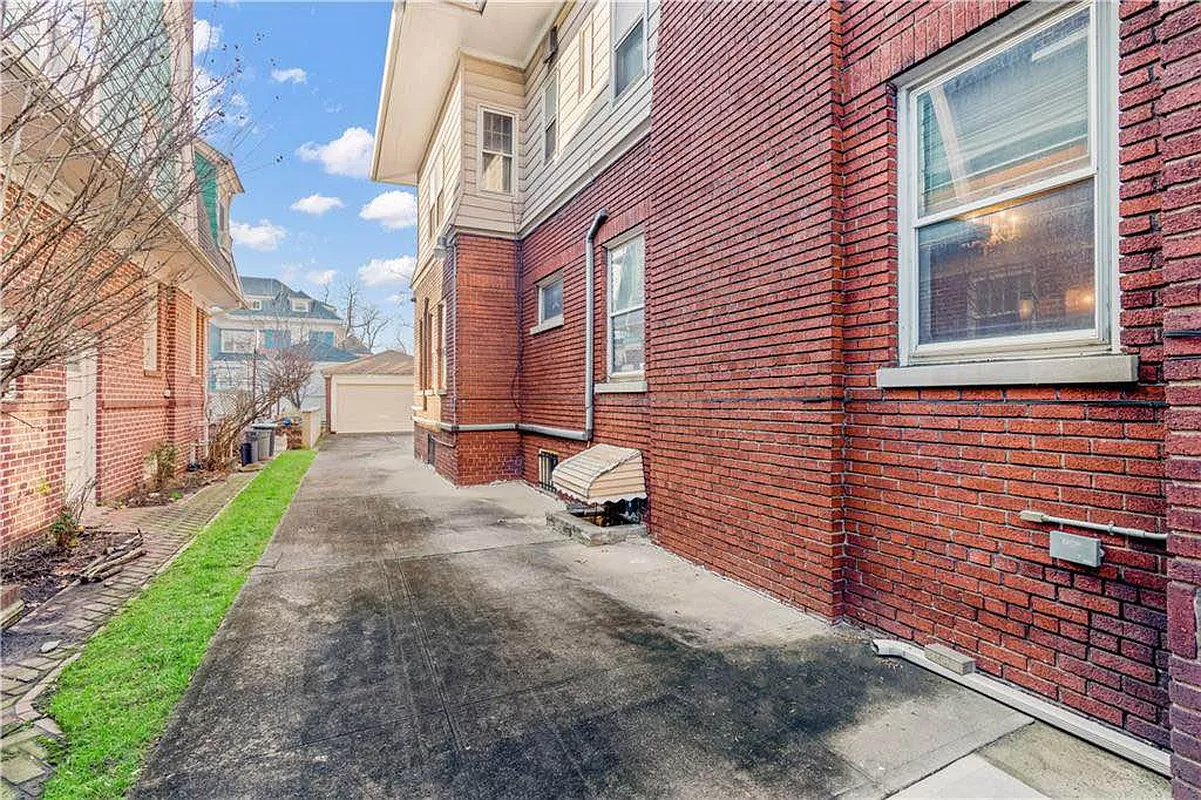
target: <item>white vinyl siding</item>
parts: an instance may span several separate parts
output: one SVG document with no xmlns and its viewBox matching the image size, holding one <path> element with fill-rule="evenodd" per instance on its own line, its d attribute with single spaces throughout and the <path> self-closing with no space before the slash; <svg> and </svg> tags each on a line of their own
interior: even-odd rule
<svg viewBox="0 0 1201 800">
<path fill-rule="evenodd" d="M 559 18 L 561 50 L 554 64 L 547 65 L 537 53 L 525 73 L 525 127 L 521 140 L 521 200 L 519 232 L 528 232 L 566 200 L 589 175 L 597 174 L 649 130 L 653 66 L 659 16 L 658 5 L 653 3 L 644 17 L 646 77 L 635 81 L 615 100 L 611 87 L 612 50 L 611 43 L 611 5 L 608 1 L 570 5 Z M 590 27 L 594 78 L 592 87 L 582 95 L 577 91 L 563 90 L 561 81 L 558 95 L 557 154 L 549 164 L 544 161 L 542 89 L 549 69 L 558 69 L 561 77 L 579 73 L 582 41 L 589 41 L 579 33 Z"/>
<path fill-rule="evenodd" d="M 1111 349 L 1116 255 L 1116 17 L 1110 4 L 1079 4 L 1044 15 L 981 46 L 978 37 L 957 45 L 942 62 L 916 76 L 904 76 L 898 88 L 899 115 L 901 336 L 902 364 L 1081 354 Z M 966 54 L 954 61 L 955 49 Z"/>
<path fill-rule="evenodd" d="M 435 230 L 435 215 L 442 221 L 455 218 L 462 188 L 461 179 L 464 160 L 462 78 L 460 73 L 453 82 L 446 97 L 436 130 L 419 172 L 417 199 L 418 207 L 418 267 L 416 271 L 419 277 L 432 256 L 440 230 Z M 436 185 L 441 197 L 441 210 L 435 213 L 435 195 L 431 192 Z"/>
</svg>

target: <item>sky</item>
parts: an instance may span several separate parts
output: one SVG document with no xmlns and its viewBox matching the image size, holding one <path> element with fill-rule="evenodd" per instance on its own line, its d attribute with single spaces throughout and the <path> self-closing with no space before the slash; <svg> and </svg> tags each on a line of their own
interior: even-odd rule
<svg viewBox="0 0 1201 800">
<path fill-rule="evenodd" d="M 416 202 L 413 188 L 372 183 L 368 174 L 390 15 L 390 3 L 297 3 L 199 0 L 194 7 L 194 61 L 197 84 L 214 75 L 219 88 L 203 97 L 218 97 L 226 113 L 208 138 L 232 158 L 246 192 L 233 200 L 229 219 L 236 264 L 241 276 L 275 277 L 315 297 L 338 305 L 343 282 L 357 278 L 367 302 L 376 304 L 395 320 L 376 342 L 377 351 L 401 343 L 412 350 L 412 307 L 408 285 L 416 252 Z"/>
</svg>

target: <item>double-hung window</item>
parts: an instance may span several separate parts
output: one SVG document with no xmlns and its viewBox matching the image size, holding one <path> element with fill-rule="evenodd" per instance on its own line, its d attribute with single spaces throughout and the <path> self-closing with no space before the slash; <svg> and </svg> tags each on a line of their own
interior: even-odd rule
<svg viewBox="0 0 1201 800">
<path fill-rule="evenodd" d="M 644 293 L 644 238 L 640 233 L 609 246 L 607 253 L 608 274 L 607 293 L 608 333 L 608 374 L 610 379 L 641 378 L 645 368 Z"/>
<path fill-rule="evenodd" d="M 614 96 L 619 98 L 624 91 L 646 72 L 646 0 L 615 0 L 612 5 L 613 74 Z"/>
<path fill-rule="evenodd" d="M 957 47 L 970 49 L 956 60 L 954 50 L 916 76 L 898 82 L 900 197 L 899 201 L 901 358 L 904 365 L 1086 354 L 1111 349 L 1116 240 L 1116 22 L 1109 3 L 1078 4 L 1011 25 L 980 47 L 969 40 Z"/>
<path fill-rule="evenodd" d="M 481 155 L 480 162 L 480 186 L 482 190 L 507 194 L 513 192 L 513 172 L 515 131 L 516 123 L 513 115 L 482 108 L 480 122 L 481 133 L 480 138 Z"/>
<path fill-rule="evenodd" d="M 547 81 L 543 89 L 543 108 L 544 162 L 547 163 L 551 162 L 557 153 L 558 143 L 558 70 L 553 68 L 548 73 Z"/>
</svg>

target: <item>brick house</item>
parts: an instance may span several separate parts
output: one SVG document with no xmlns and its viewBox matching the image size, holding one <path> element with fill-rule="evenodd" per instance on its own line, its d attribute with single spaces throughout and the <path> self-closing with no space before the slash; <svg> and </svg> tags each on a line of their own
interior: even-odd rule
<svg viewBox="0 0 1201 800">
<path fill-rule="evenodd" d="M 393 11 L 372 176 L 418 188 L 416 455 L 459 484 L 538 476 L 541 454 L 567 457 L 599 442 L 640 449 L 645 464 L 650 532 L 658 543 L 716 571 L 833 620 L 842 619 L 920 643 L 941 642 L 972 656 L 984 672 L 1171 752 L 1178 793 L 1201 792 L 1201 665 L 1197 650 L 1197 589 L 1201 581 L 1201 397 L 1196 386 L 1201 335 L 1201 121 L 1201 5 L 1180 3 L 849 2 L 734 4 L 651 0 L 637 3 L 406 4 Z M 1101 556 L 1052 557 L 1052 539 Z"/>
<path fill-rule="evenodd" d="M 207 439 L 205 424 L 207 357 L 205 337 L 212 308 L 236 306 L 242 302 L 228 225 L 230 201 L 242 189 L 231 161 L 206 143 L 198 142 L 180 155 L 181 186 L 198 188 L 198 196 L 173 216 L 165 241 L 156 241 L 144 264 L 124 263 L 112 274 L 125 286 L 136 286 L 150 297 L 144 316 L 64 364 L 43 368 L 21 378 L 0 401 L 0 553 L 34 543 L 69 498 L 84 492 L 97 502 L 120 498 L 132 492 L 148 478 L 148 453 L 161 441 L 177 446 L 176 467 L 182 469 L 197 455 L 194 445 Z M 191 4 L 145 6 L 146 42 L 162 40 L 173 61 L 163 84 L 152 83 L 160 76 L 148 72 L 137 75 L 137 91 L 177 90 L 176 103 L 191 103 Z M 186 24 L 166 24 L 169 14 L 188 14 Z M 113 252 L 102 252 L 96 261 L 116 261 Z"/>
</svg>

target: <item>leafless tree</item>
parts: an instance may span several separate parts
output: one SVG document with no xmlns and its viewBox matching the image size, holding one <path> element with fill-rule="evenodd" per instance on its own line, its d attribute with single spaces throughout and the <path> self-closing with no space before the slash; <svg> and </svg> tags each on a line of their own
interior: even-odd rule
<svg viewBox="0 0 1201 800">
<path fill-rule="evenodd" d="M 0 394 L 21 376 L 87 350 L 140 335 L 155 283 L 169 284 L 182 279 L 191 264 L 189 233 L 203 226 L 193 145 L 218 128 L 238 130 L 229 112 L 230 83 L 241 70 L 236 54 L 220 69 L 193 69 L 191 4 L 116 2 L 101 0 L 0 0 L 0 202 L 0 354 Z"/>
<path fill-rule="evenodd" d="M 352 331 L 368 349 L 374 351 L 377 339 L 384 329 L 391 323 L 391 319 L 384 311 L 374 304 L 368 304 L 359 308 L 357 320 L 351 320 L 349 324 Z"/>
<path fill-rule="evenodd" d="M 358 308 L 362 291 L 361 286 L 356 278 L 350 277 L 342 280 L 339 289 L 339 302 L 342 315 L 348 326 L 349 332 L 354 333 L 354 322 L 359 309 Z"/>
<path fill-rule="evenodd" d="M 224 413 L 210 428 L 209 468 L 218 469 L 226 467 L 234 454 L 234 447 L 245 429 L 256 421 L 273 416 L 281 403 L 288 402 L 299 409 L 314 367 L 311 350 L 307 343 L 299 343 L 264 354 L 261 362 L 261 375 L 252 388 L 225 393 Z"/>
</svg>

